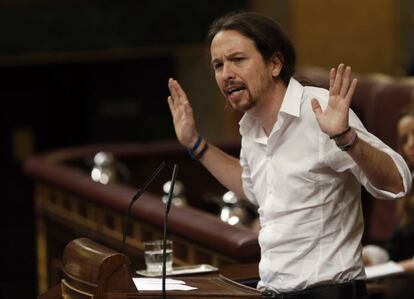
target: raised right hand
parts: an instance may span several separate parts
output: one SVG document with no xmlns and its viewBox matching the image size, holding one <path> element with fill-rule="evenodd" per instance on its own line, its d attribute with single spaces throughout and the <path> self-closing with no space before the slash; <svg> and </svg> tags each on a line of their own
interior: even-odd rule
<svg viewBox="0 0 414 299">
<path fill-rule="evenodd" d="M 173 79 L 169 79 L 168 83 L 168 87 L 170 91 L 170 95 L 168 98 L 168 102 L 169 106 L 173 119 L 174 126 L 178 141 L 184 146 L 188 148 L 192 147 L 195 144 L 198 134 L 195 126 L 195 122 L 192 109 L 186 94 L 177 81 Z"/>
</svg>

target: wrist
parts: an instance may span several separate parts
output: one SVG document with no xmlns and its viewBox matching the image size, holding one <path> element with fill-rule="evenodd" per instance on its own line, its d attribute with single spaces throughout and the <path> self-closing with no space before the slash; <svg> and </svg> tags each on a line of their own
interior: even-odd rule
<svg viewBox="0 0 414 299">
<path fill-rule="evenodd" d="M 192 140 L 188 146 L 187 144 L 187 148 L 188 150 L 193 152 L 197 150 L 197 149 L 200 145 L 203 140 L 203 139 L 200 135 L 196 135 L 196 136 L 192 138 Z"/>
<path fill-rule="evenodd" d="M 331 139 L 334 139 L 337 146 L 343 151 L 347 151 L 351 149 L 357 142 L 358 138 L 358 136 L 356 132 L 353 128 L 350 127 L 342 133 L 331 137 Z"/>
<path fill-rule="evenodd" d="M 201 158 L 207 150 L 208 149 L 208 145 L 207 141 L 203 139 L 200 135 L 198 135 L 192 146 L 187 148 L 189 156 L 192 158 L 196 160 L 200 160 Z"/>
<path fill-rule="evenodd" d="M 196 133 L 187 140 L 189 141 L 184 142 L 182 142 L 180 143 L 188 149 L 191 149 L 196 145 L 197 141 L 200 136 L 198 133 Z"/>
<path fill-rule="evenodd" d="M 354 134 L 354 131 L 350 126 L 345 133 L 341 134 L 339 134 L 334 138 L 335 142 L 338 146 L 346 144 L 350 142 Z"/>
</svg>

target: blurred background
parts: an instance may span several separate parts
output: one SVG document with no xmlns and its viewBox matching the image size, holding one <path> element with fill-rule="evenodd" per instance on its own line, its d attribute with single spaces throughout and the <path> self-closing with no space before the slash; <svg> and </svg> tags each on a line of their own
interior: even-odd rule
<svg viewBox="0 0 414 299">
<path fill-rule="evenodd" d="M 216 87 L 209 65 L 209 58 L 204 43 L 205 34 L 211 21 L 221 15 L 234 10 L 247 10 L 260 12 L 277 20 L 289 34 L 295 44 L 298 55 L 298 66 L 315 66 L 329 68 L 343 62 L 352 66 L 356 73 L 381 73 L 397 77 L 412 74 L 414 62 L 414 2 L 410 0 L 374 0 L 358 1 L 244 0 L 208 1 L 172 0 L 168 1 L 152 0 L 59 1 L 41 0 L 1 0 L 0 5 L 0 62 L 1 198 L 1 244 L 0 298 L 36 298 L 36 280 L 34 224 L 31 180 L 22 173 L 21 162 L 30 155 L 58 148 L 91 143 L 142 142 L 175 138 L 166 101 L 168 94 L 167 81 L 171 76 L 179 80 L 191 99 L 200 132 L 209 140 L 238 139 L 237 116 L 227 108 Z"/>
</svg>

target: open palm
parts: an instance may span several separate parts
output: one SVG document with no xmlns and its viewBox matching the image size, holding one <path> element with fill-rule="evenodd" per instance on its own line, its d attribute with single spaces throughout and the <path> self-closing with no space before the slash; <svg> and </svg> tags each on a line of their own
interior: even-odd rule
<svg viewBox="0 0 414 299">
<path fill-rule="evenodd" d="M 332 68 L 330 72 L 329 93 L 328 107 L 323 112 L 317 99 L 313 98 L 311 102 L 313 111 L 314 112 L 320 127 L 323 132 L 330 136 L 333 136 L 345 131 L 348 127 L 348 121 L 349 109 L 354 91 L 357 83 L 357 79 L 351 80 L 351 67 L 345 67 L 344 64 L 339 64 L 338 69 Z"/>
<path fill-rule="evenodd" d="M 179 84 L 176 80 L 170 79 L 168 85 L 170 91 L 170 95 L 168 98 L 168 102 L 169 106 L 173 119 L 174 126 L 177 138 L 181 144 L 188 148 L 193 145 L 198 135 L 196 130 L 194 118 L 192 109 L 186 94 Z"/>
</svg>

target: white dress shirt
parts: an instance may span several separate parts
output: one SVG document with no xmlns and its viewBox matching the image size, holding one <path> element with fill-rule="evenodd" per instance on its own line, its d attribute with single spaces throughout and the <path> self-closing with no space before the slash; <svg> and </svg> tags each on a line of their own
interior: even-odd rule
<svg viewBox="0 0 414 299">
<path fill-rule="evenodd" d="M 247 112 L 240 122 L 240 132 L 242 136 L 242 145 L 240 161 L 243 168 L 242 178 L 244 191 L 249 200 L 258 206 L 261 226 L 259 237 L 261 252 L 259 289 L 268 288 L 280 293 L 303 289 L 317 284 L 341 282 L 357 279 L 365 279 L 365 274 L 361 257 L 361 240 L 364 226 L 360 196 L 361 184 L 376 198 L 396 198 L 404 196 L 411 186 L 411 174 L 402 157 L 366 130 L 354 112 L 350 111 L 349 123 L 356 131 L 359 137 L 379 149 L 389 154 L 396 164 L 404 182 L 404 192 L 397 194 L 378 189 L 371 185 L 362 171 L 346 152 L 342 152 L 328 136 L 321 131 L 311 107 L 311 98 L 317 98 L 324 109 L 327 105 L 329 95 L 326 89 L 311 87 L 304 87 L 292 77 L 289 84 L 279 113 L 271 134 L 267 136 L 259 122 Z"/>
</svg>

